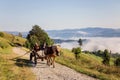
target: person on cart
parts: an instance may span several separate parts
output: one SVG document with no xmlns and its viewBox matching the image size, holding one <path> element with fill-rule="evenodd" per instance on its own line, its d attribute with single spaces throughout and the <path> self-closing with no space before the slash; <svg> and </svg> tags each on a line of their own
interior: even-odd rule
<svg viewBox="0 0 120 80">
<path fill-rule="evenodd" d="M 36 65 L 37 63 L 37 57 L 40 58 L 40 57 L 37 52 L 41 49 L 40 48 L 38 44 L 39 43 L 35 43 L 35 44 L 31 53 L 30 54 L 30 60 L 31 62 L 33 57 L 34 57 L 34 61 Z"/>
</svg>

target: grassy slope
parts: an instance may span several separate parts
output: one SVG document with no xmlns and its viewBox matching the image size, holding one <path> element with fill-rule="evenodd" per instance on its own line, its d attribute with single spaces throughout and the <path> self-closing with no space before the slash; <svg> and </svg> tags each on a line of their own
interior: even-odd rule
<svg viewBox="0 0 120 80">
<path fill-rule="evenodd" d="M 2 38 L 9 40 L 11 43 L 18 43 L 22 45 L 25 43 L 26 39 L 24 38 L 20 38 L 22 37 L 15 36 L 11 34 L 5 33 L 7 32 L 2 32 L 4 36 Z"/>
<path fill-rule="evenodd" d="M 72 52 L 66 49 L 62 50 L 63 53 L 62 54 L 59 58 L 58 56 L 56 60 L 59 64 L 60 63 L 69 67 L 76 70 L 76 71 L 86 74 L 90 76 L 104 80 L 116 80 L 120 79 L 120 68 L 118 68 L 114 66 L 105 66 L 101 63 L 102 59 L 102 58 L 99 57 L 91 54 L 86 54 L 82 53 L 80 56 L 80 59 L 79 60 L 75 60 L 74 55 Z"/>
<path fill-rule="evenodd" d="M 12 52 L 12 46 L 10 45 L 13 41 L 12 40 L 13 35 L 5 33 L 4 32 L 4 37 L 0 37 L 0 80 L 35 80 L 35 76 L 33 75 L 30 69 L 30 65 L 29 67 L 27 63 L 28 60 L 24 58 L 16 58 L 15 60 L 15 57 L 19 56 L 15 54 Z M 26 39 L 19 38 L 21 37 L 14 36 L 16 39 L 14 41 L 15 44 L 16 42 L 22 44 L 24 44 L 25 40 Z"/>
<path fill-rule="evenodd" d="M 10 44 L 11 42 L 10 41 L 0 37 L 0 53 L 10 53 L 12 50 L 12 48 Z"/>
<path fill-rule="evenodd" d="M 0 80 L 35 80 L 35 76 L 33 74 L 30 70 L 30 66 L 28 66 L 26 62 L 24 62 L 28 60 L 24 58 L 20 59 L 22 58 L 13 59 L 19 55 L 13 54 L 0 54 L 0 59 L 1 57 L 0 62 Z"/>
<path fill-rule="evenodd" d="M 10 53 L 11 51 L 11 45 L 14 45 L 16 43 L 22 45 L 24 45 L 26 40 L 26 39 L 16 36 L 15 36 L 11 34 L 9 34 L 5 32 L 0 32 L 1 33 L 3 34 L 2 38 L 0 35 L 0 53 Z"/>
</svg>

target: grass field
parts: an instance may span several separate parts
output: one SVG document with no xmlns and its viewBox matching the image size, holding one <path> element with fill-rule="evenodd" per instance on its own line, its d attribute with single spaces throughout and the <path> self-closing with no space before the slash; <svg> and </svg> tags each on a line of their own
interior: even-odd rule
<svg viewBox="0 0 120 80">
<path fill-rule="evenodd" d="M 31 65 L 30 67 L 28 64 L 28 60 L 24 58 L 14 58 L 18 56 L 12 52 L 12 48 L 11 44 L 18 43 L 22 45 L 24 45 L 24 44 L 26 40 L 20 37 L 9 34 L 3 32 L 4 36 L 0 37 L 0 80 L 35 80 L 35 77 L 30 70 Z M 92 54 L 86 54 L 84 53 L 80 54 L 80 57 L 77 61 L 75 58 L 74 53 L 66 49 L 62 49 L 62 53 L 61 56 L 56 58 L 56 62 L 57 62 L 64 65 L 69 67 L 81 73 L 83 73 L 96 78 L 103 80 L 120 80 L 120 67 L 118 67 L 114 66 L 114 58 L 111 58 L 110 64 L 111 64 L 110 66 L 106 66 L 102 64 L 102 58 L 98 56 L 96 56 Z"/>
<path fill-rule="evenodd" d="M 12 50 L 12 45 L 10 44 L 14 43 L 18 43 L 22 45 L 25 43 L 25 39 L 21 38 L 20 37 L 11 35 L 11 34 L 4 33 L 3 32 L 4 36 L 0 37 L 0 80 L 35 80 L 35 74 L 34 76 L 30 69 L 31 66 L 27 64 L 28 62 L 28 60 L 27 59 L 22 57 L 23 58 L 15 58 L 19 55 L 14 54 Z M 13 37 L 15 38 L 14 41 L 12 41 Z"/>
<path fill-rule="evenodd" d="M 28 60 L 24 58 L 20 59 L 22 58 L 13 59 L 18 56 L 19 55 L 17 55 L 13 53 L 9 54 L 0 54 L 0 80 L 35 80 L 35 76 L 33 74 L 30 69 L 31 66 L 28 66 L 27 63 Z"/>
<path fill-rule="evenodd" d="M 120 80 L 120 68 L 118 67 L 112 66 L 114 65 L 108 66 L 103 65 L 101 61 L 102 61 L 102 58 L 98 56 L 96 56 L 92 54 L 86 54 L 84 53 L 80 54 L 80 59 L 76 60 L 74 57 L 74 53 L 73 53 L 70 51 L 66 49 L 63 49 L 62 51 L 62 55 L 59 57 L 57 57 L 56 62 L 57 62 L 64 65 L 69 67 L 81 73 L 83 73 L 96 78 L 103 80 Z M 114 63 L 112 62 L 111 62 L 112 64 Z M 112 59 L 111 61 L 113 61 Z"/>
<path fill-rule="evenodd" d="M 11 47 L 12 48 L 10 44 L 10 41 L 0 37 L 0 53 L 6 54 L 11 52 L 12 51 Z"/>
<path fill-rule="evenodd" d="M 5 39 L 9 41 L 11 45 L 17 44 L 24 45 L 26 40 L 27 39 L 17 36 L 15 36 L 11 34 L 9 34 L 5 32 L 0 32 L 0 34 L 2 34 L 2 36 L 0 36 L 0 37 Z"/>
</svg>

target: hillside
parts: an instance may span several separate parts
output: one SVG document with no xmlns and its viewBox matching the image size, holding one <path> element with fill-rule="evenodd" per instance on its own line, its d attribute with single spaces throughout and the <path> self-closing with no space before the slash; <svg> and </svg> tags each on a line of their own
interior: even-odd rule
<svg viewBox="0 0 120 80">
<path fill-rule="evenodd" d="M 12 48 L 10 44 L 12 43 L 10 41 L 0 37 L 0 53 L 10 53 L 11 52 L 11 48 Z"/>
<path fill-rule="evenodd" d="M 12 34 L 10 34 L 6 32 L 0 32 L 0 37 L 4 39 L 8 40 L 10 45 L 17 45 L 15 44 L 23 46 L 25 43 L 26 39 L 18 36 L 16 36 Z"/>
<path fill-rule="evenodd" d="M 70 51 L 71 50 L 63 49 L 62 49 L 62 53 L 60 57 L 57 57 L 56 62 L 57 62 L 61 64 L 71 68 L 77 71 L 78 72 L 86 74 L 95 78 L 97 78 L 103 80 L 119 80 L 120 78 L 120 68 L 115 66 L 114 67 L 114 63 L 115 59 L 113 58 L 111 58 L 110 62 L 110 66 L 106 66 L 102 64 L 102 60 L 104 60 L 99 56 L 97 56 L 93 54 L 87 53 L 81 53 L 80 56 L 79 60 L 76 60 L 74 55 L 75 54 Z M 2 40 L 8 43 L 8 45 L 10 45 L 9 43 L 13 42 L 12 41 L 11 38 L 12 38 L 11 35 L 8 37 L 11 37 L 10 40 L 8 39 L 9 40 L 4 40 L 6 39 L 5 35 L 4 37 L 1 37 L 1 42 Z M 95 32 L 91 30 L 92 32 L 90 33 L 94 32 L 95 34 Z M 98 32 L 97 30 L 96 28 L 96 32 Z M 68 41 L 67 40 L 64 40 L 64 41 Z M 61 42 L 61 40 L 58 41 Z M 38 70 L 37 67 L 36 70 Z M 68 40 L 69 41 L 70 41 L 72 40 Z M 20 41 L 19 39 L 18 41 Z"/>
<path fill-rule="evenodd" d="M 34 80 L 35 78 L 32 72 L 31 72 L 29 67 L 31 66 L 28 65 L 26 66 L 22 64 L 24 63 L 19 60 L 26 61 L 24 60 L 29 61 L 27 60 L 23 57 L 22 58 L 22 59 L 16 55 L 13 51 L 13 47 L 18 45 L 18 44 L 22 46 L 25 42 L 26 40 L 26 39 L 16 36 L 9 34 L 5 32 L 0 32 L 0 80 Z"/>
<path fill-rule="evenodd" d="M 113 58 L 111 58 L 111 62 L 110 66 L 106 66 L 102 64 L 102 60 L 103 60 L 102 58 L 93 54 L 87 53 L 82 53 L 81 52 L 80 57 L 77 61 L 75 58 L 74 53 L 73 53 L 70 51 L 66 49 L 64 49 L 63 48 L 62 53 L 60 57 L 57 57 L 56 61 L 61 64 L 71 68 L 77 71 L 78 72 L 86 74 L 93 77 L 97 78 L 101 80 L 119 80 L 120 78 L 120 68 L 113 65 L 112 63 L 114 62 Z"/>
</svg>

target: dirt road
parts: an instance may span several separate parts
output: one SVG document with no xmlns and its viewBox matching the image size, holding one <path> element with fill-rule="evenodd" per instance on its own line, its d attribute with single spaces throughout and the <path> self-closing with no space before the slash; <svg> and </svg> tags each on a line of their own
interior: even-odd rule
<svg viewBox="0 0 120 80">
<path fill-rule="evenodd" d="M 93 78 L 77 72 L 65 66 L 61 65 L 57 63 L 55 63 L 56 67 L 55 68 L 47 66 L 46 63 L 46 61 L 44 61 L 38 60 L 38 64 L 34 67 L 31 68 L 33 72 L 36 76 L 36 80 L 97 80 Z M 27 52 L 25 51 L 24 50 L 20 48 L 14 47 L 13 49 L 14 53 L 21 55 L 23 55 Z M 25 58 L 26 56 L 29 60 L 29 54 L 25 55 Z"/>
</svg>

